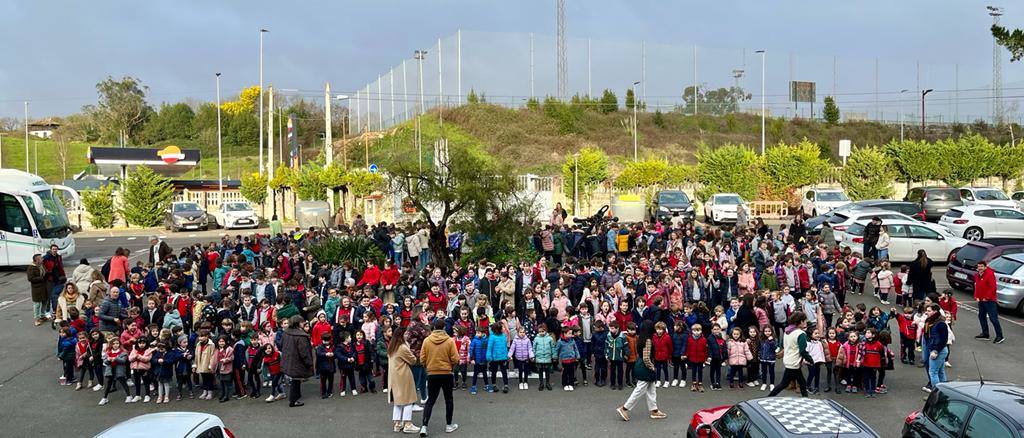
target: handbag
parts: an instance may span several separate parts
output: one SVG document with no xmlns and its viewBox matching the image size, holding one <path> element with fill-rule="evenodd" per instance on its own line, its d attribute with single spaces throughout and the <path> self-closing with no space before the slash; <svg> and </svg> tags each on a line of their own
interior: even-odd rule
<svg viewBox="0 0 1024 438">
<path fill-rule="evenodd" d="M 647 368 L 642 358 L 639 358 L 634 364 L 633 374 L 634 378 L 638 381 L 655 381 L 656 377 L 653 370 Z"/>
</svg>

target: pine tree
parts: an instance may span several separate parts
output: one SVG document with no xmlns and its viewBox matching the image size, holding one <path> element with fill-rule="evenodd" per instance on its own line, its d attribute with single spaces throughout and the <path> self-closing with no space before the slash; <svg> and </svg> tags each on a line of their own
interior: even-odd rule
<svg viewBox="0 0 1024 438">
<path fill-rule="evenodd" d="M 157 174 L 147 166 L 137 166 L 121 184 L 121 203 L 120 214 L 128 224 L 145 227 L 158 226 L 162 221 L 164 212 L 171 204 L 174 194 L 174 190 L 169 180 Z"/>
<path fill-rule="evenodd" d="M 824 107 L 823 114 L 825 121 L 829 124 L 834 125 L 840 122 L 840 111 L 833 97 L 827 96 L 824 100 Z"/>
<path fill-rule="evenodd" d="M 472 104 L 480 103 L 479 102 L 480 100 L 475 92 L 475 90 L 471 88 L 470 92 L 467 96 L 467 103 Z"/>
<path fill-rule="evenodd" d="M 666 125 L 665 122 L 663 114 L 660 110 L 656 110 L 653 120 L 654 125 L 660 128 L 665 128 Z"/>
</svg>

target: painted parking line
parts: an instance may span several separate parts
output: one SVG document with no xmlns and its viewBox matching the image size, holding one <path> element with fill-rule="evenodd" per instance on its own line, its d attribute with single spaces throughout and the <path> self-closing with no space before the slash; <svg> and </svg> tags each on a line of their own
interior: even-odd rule
<svg viewBox="0 0 1024 438">
<path fill-rule="evenodd" d="M 1020 327 L 1024 327 L 1024 322 L 1018 321 L 1014 319 L 1008 317 L 1004 315 L 1000 315 L 999 318 L 1000 322 L 1007 322 L 1016 325 Z M 967 310 L 974 313 L 978 313 L 978 309 L 976 307 L 966 304 L 961 303 L 959 307 Z"/>
<path fill-rule="evenodd" d="M 138 238 L 135 236 L 129 236 L 131 237 L 127 237 L 128 242 L 129 241 L 135 240 Z"/>
<path fill-rule="evenodd" d="M 0 310 L 2 310 L 27 301 L 31 299 L 31 297 L 27 297 L 20 300 L 15 301 L 7 300 L 0 302 Z"/>
<path fill-rule="evenodd" d="M 97 238 L 96 241 L 98 242 L 102 242 L 106 240 L 106 238 Z"/>
<path fill-rule="evenodd" d="M 192 238 L 197 237 L 197 234 L 192 233 L 194 234 L 189 234 L 188 237 Z"/>
</svg>

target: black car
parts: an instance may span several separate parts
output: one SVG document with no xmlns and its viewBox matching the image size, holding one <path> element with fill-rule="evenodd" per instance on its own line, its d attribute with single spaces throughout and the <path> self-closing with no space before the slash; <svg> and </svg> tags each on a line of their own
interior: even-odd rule
<svg viewBox="0 0 1024 438">
<path fill-rule="evenodd" d="M 651 202 L 650 210 L 648 216 L 659 221 L 669 219 L 675 216 L 680 216 L 686 219 L 695 220 L 695 210 L 690 199 L 683 191 L 677 190 L 659 190 L 654 196 Z"/>
<path fill-rule="evenodd" d="M 1008 383 L 994 383 L 974 381 L 940 383 L 932 392 L 921 410 L 912 412 L 907 416 L 903 430 L 903 437 L 915 438 L 922 437 L 933 438 L 946 437 L 1021 438 L 1024 427 L 1024 387 Z"/>
<path fill-rule="evenodd" d="M 925 215 L 920 205 L 912 202 L 893 200 L 880 200 L 865 200 L 854 202 L 838 209 L 833 210 L 824 214 L 807 219 L 805 222 L 808 234 L 813 235 L 820 234 L 822 226 L 833 216 L 837 213 L 861 209 L 874 208 L 898 212 L 916 219 L 925 220 Z"/>
<path fill-rule="evenodd" d="M 955 252 L 948 262 L 946 273 L 946 278 L 952 288 L 973 291 L 977 263 L 981 261 L 988 262 L 1004 255 L 1024 253 L 1024 240 L 1012 239 L 983 239 L 979 241 L 971 241 Z"/>
</svg>

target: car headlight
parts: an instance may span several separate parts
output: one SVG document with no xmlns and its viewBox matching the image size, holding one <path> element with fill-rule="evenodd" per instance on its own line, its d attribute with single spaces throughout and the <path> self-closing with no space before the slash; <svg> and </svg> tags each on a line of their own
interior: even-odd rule
<svg viewBox="0 0 1024 438">
<path fill-rule="evenodd" d="M 694 208 L 692 204 L 686 207 L 685 211 L 690 212 L 691 212 L 695 209 Z"/>
<path fill-rule="evenodd" d="M 183 217 L 176 215 L 172 215 L 172 220 L 175 222 L 181 222 L 185 219 Z"/>
<path fill-rule="evenodd" d="M 669 210 L 668 208 L 663 206 L 659 206 L 658 209 L 659 212 L 669 212 Z"/>
</svg>

